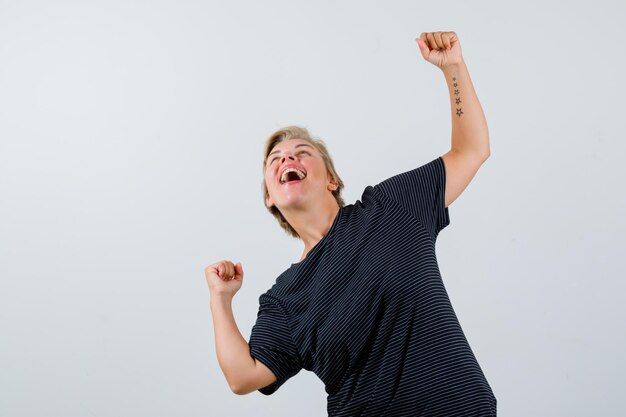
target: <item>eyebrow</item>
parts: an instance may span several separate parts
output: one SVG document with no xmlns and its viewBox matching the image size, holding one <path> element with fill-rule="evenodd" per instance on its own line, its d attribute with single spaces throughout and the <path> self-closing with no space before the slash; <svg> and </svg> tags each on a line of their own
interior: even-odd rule
<svg viewBox="0 0 626 417">
<path fill-rule="evenodd" d="M 303 146 L 307 146 L 313 148 L 311 145 L 304 143 L 300 143 L 302 144 L 298 144 L 293 148 L 297 148 Z M 279 151 L 281 150 L 277 150 L 275 151 L 274 151 L 269 154 L 268 155 L 267 160 L 273 154 L 281 152 Z"/>
</svg>

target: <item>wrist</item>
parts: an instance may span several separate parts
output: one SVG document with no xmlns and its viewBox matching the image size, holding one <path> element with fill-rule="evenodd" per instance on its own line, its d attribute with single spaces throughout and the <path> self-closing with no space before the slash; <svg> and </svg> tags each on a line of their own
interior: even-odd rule
<svg viewBox="0 0 626 417">
<path fill-rule="evenodd" d="M 211 305 L 229 305 L 232 303 L 232 299 L 233 299 L 232 295 L 223 293 L 213 293 L 213 291 L 210 295 L 210 301 Z"/>
<path fill-rule="evenodd" d="M 465 63 L 462 59 L 461 61 L 456 63 L 450 64 L 448 64 L 440 68 L 444 74 L 448 74 L 456 72 L 462 68 L 465 67 Z"/>
</svg>

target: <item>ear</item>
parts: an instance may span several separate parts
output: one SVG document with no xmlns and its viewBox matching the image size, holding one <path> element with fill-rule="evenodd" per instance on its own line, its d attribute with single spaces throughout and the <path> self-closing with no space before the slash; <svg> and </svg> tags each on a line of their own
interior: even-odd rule
<svg viewBox="0 0 626 417">
<path fill-rule="evenodd" d="M 269 195 L 266 198 L 266 205 L 271 208 L 274 204 L 274 203 Z"/>
</svg>

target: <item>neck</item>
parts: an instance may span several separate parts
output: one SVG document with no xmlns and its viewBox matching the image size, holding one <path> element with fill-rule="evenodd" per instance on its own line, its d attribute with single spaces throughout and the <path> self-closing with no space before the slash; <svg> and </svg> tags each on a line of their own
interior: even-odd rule
<svg viewBox="0 0 626 417">
<path fill-rule="evenodd" d="M 283 215 L 292 227 L 296 230 L 304 244 L 303 255 L 302 253 L 301 260 L 305 258 L 308 252 L 327 234 L 335 219 L 339 210 L 339 206 L 334 198 L 326 199 L 318 205 L 314 206 L 310 206 L 305 209 L 293 210 L 286 210 Z"/>
</svg>

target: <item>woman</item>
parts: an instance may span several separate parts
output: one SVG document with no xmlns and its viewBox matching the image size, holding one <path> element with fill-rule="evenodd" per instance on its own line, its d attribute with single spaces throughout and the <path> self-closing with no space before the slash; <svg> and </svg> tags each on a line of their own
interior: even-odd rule
<svg viewBox="0 0 626 417">
<path fill-rule="evenodd" d="M 442 69 L 449 88 L 453 122 L 451 151 L 415 169 L 398 174 L 364 190 L 360 200 L 346 206 L 341 197 L 342 183 L 323 142 L 312 138 L 306 129 L 292 126 L 276 131 L 266 142 L 264 163 L 264 194 L 266 206 L 290 235 L 300 238 L 304 245 L 302 256 L 278 277 L 274 285 L 259 297 L 260 307 L 248 344 L 240 334 L 232 315 L 231 300 L 243 283 L 242 263 L 223 260 L 207 267 L 205 272 L 210 291 L 218 361 L 233 392 L 242 395 L 256 390 L 268 396 L 303 368 L 313 372 L 325 383 L 329 416 L 496 416 L 497 401 L 464 335 L 442 282 L 435 253 L 435 242 L 440 231 L 450 223 L 448 207 L 461 193 L 490 154 L 487 125 L 461 54 L 460 44 L 454 32 L 424 33 L 416 40 L 424 59 Z"/>
</svg>

